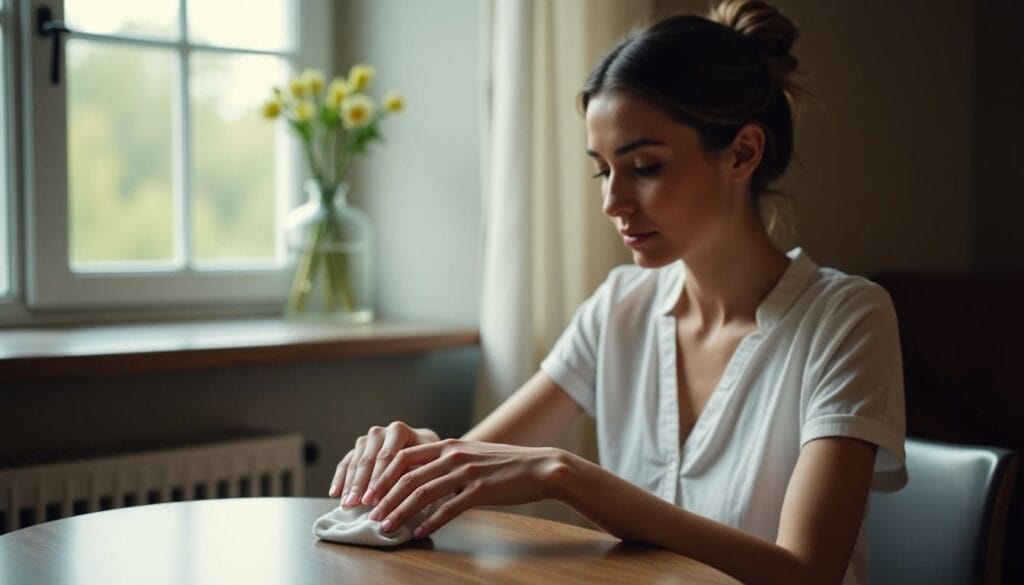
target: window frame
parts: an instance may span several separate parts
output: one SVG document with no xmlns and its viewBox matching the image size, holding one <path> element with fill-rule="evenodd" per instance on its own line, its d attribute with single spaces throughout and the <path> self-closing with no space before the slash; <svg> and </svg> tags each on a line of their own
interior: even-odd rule
<svg viewBox="0 0 1024 585">
<path fill-rule="evenodd" d="M 17 223 L 16 174 L 14 160 L 14 147 L 18 133 L 18 117 L 14 115 L 15 92 L 14 51 L 16 32 L 14 8 L 10 0 L 0 0 L 0 30 L 2 30 L 2 42 L 0 42 L 0 80 L 3 90 L 0 100 L 0 128 L 8 129 L 0 138 L 0 191 L 0 207 L 4 213 L 0 221 L 4 222 L 6 237 L 0 244 L 4 257 L 0 259 L 0 270 L 6 270 L 7 291 L 0 290 L 0 308 L 9 303 L 17 296 L 19 283 L 18 274 L 18 242 Z"/>
<path fill-rule="evenodd" d="M 181 269 L 147 272 L 75 273 L 70 268 L 68 243 L 67 114 L 65 97 L 66 82 L 53 87 L 48 81 L 51 40 L 34 33 L 34 17 L 39 6 L 49 6 L 57 19 L 63 19 L 63 3 L 58 0 L 22 0 L 21 39 L 22 56 L 21 117 L 25 122 L 24 175 L 24 288 L 20 291 L 25 310 L 86 310 L 100 306 L 112 309 L 215 306 L 269 306 L 284 301 L 290 271 L 286 264 L 276 267 L 223 270 L 199 270 L 187 265 Z M 303 67 L 317 67 L 329 72 L 331 60 L 330 31 L 332 19 L 330 0 L 296 0 L 293 24 L 296 44 L 288 54 L 293 70 Z M 289 140 L 291 166 L 299 175 L 282 185 L 292 196 L 292 201 L 277 205 L 279 217 L 297 198 L 305 171 L 301 165 L 297 141 Z M 180 160 L 174 171 L 187 182 L 188 164 Z M 188 76 L 188 59 L 181 59 L 179 76 Z M 186 83 L 174 100 L 188 99 Z M 181 152 L 190 158 L 193 147 L 187 143 Z M 185 52 L 186 38 L 175 43 Z M 185 214 L 188 210 L 188 194 L 182 194 L 185 202 Z M 280 124 L 276 130 L 283 134 L 287 130 Z M 176 112 L 188 112 L 187 103 Z M 189 140 L 187 127 L 181 140 Z M 183 11 L 187 0 L 179 0 Z M 64 225 L 66 229 L 54 229 L 54 225 Z M 84 34 L 82 38 L 102 38 Z M 190 45 L 205 50 L 205 45 Z M 173 130 L 182 133 L 182 126 Z"/>
</svg>

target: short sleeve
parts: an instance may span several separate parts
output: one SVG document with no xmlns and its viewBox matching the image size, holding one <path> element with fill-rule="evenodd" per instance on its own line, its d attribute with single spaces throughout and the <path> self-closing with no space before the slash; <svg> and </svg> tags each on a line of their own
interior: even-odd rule
<svg viewBox="0 0 1024 585">
<path fill-rule="evenodd" d="M 609 306 L 608 292 L 610 287 L 606 280 L 593 294 L 579 306 L 569 325 L 556 342 L 539 367 L 564 390 L 592 417 L 595 412 L 596 376 L 600 341 L 606 314 Z"/>
<path fill-rule="evenodd" d="M 831 436 L 853 437 L 878 445 L 872 488 L 878 491 L 898 491 L 907 481 L 904 446 L 905 434 L 905 415 L 902 364 L 896 316 L 889 295 L 880 286 L 860 280 L 853 290 L 840 293 L 831 309 L 826 311 L 810 357 L 801 434 L 801 445 L 814 439 Z"/>
</svg>

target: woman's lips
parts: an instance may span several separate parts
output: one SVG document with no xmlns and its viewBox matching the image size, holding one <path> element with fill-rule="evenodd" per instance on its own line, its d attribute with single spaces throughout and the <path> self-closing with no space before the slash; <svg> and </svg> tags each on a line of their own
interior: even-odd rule
<svg viewBox="0 0 1024 585">
<path fill-rule="evenodd" d="M 649 232 L 622 232 L 622 236 L 625 244 L 630 247 L 637 247 L 654 235 L 656 232 L 653 231 Z"/>
</svg>

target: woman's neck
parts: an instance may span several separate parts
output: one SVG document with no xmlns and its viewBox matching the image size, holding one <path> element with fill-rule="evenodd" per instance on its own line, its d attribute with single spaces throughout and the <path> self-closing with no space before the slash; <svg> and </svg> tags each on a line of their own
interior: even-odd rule
<svg viewBox="0 0 1024 585">
<path fill-rule="evenodd" d="M 689 254 L 683 258 L 686 269 L 685 285 L 674 313 L 676 317 L 690 321 L 698 332 L 710 332 L 736 322 L 746 323 L 755 321 L 757 309 L 782 276 L 790 262 L 789 258 L 774 246 L 764 229 L 758 225 L 755 229 L 743 230 L 743 235 L 734 235 Z"/>
</svg>

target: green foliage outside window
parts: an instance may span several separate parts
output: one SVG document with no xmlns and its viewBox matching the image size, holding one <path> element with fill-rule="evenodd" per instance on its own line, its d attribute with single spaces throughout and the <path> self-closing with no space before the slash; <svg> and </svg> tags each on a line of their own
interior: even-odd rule
<svg viewBox="0 0 1024 585">
<path fill-rule="evenodd" d="M 174 258 L 174 190 L 178 188 L 180 146 L 174 143 L 178 125 L 179 59 L 174 49 L 72 40 L 68 42 L 68 113 L 70 257 L 73 264 L 129 260 L 168 261 Z M 274 184 L 274 134 L 255 114 L 258 106 L 232 101 L 231 87 L 215 87 L 218 79 L 231 79 L 232 69 L 247 56 L 197 55 L 192 55 L 190 148 L 192 229 L 193 257 L 201 260 L 272 259 L 275 253 Z M 277 57 L 260 57 L 268 66 L 268 79 L 276 79 Z"/>
</svg>

